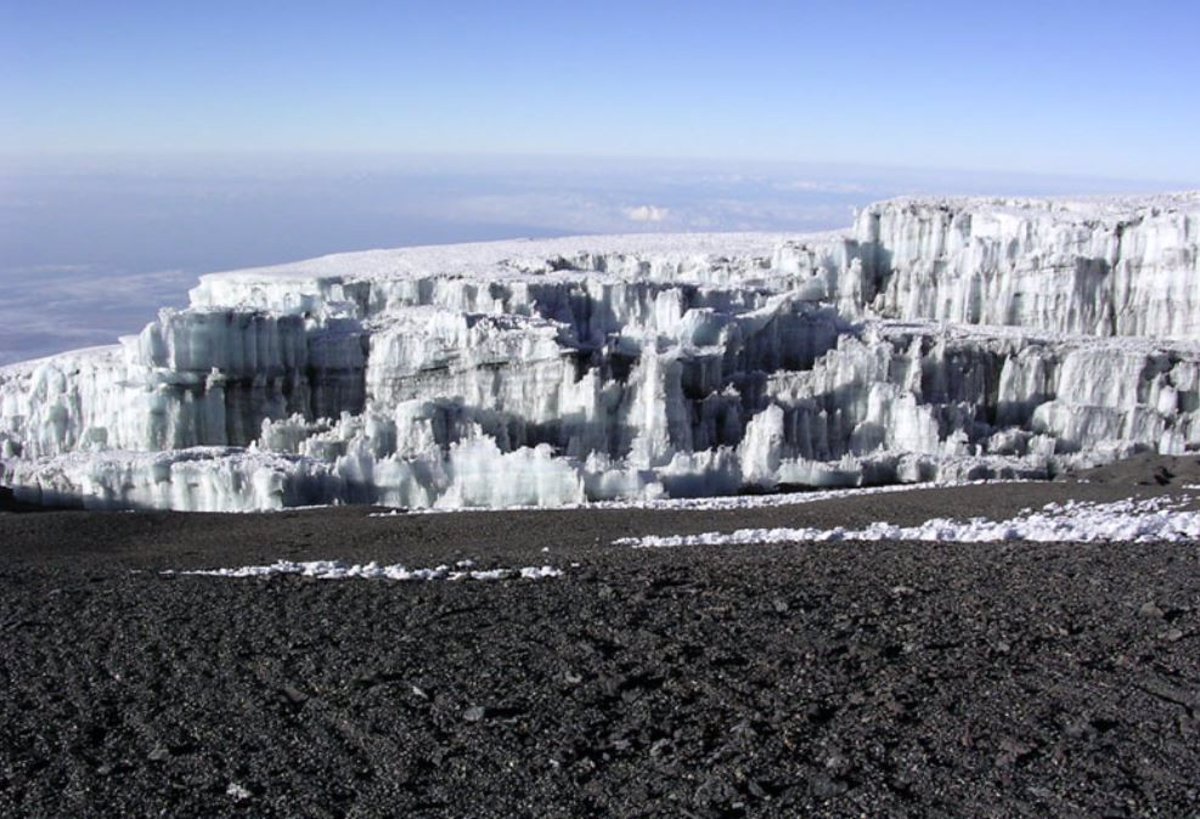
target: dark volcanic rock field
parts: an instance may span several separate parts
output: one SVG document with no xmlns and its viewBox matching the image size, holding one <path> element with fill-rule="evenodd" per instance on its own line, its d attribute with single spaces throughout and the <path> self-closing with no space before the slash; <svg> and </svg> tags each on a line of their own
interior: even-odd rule
<svg viewBox="0 0 1200 819">
<path fill-rule="evenodd" d="M 8 816 L 890 816 L 1186 816 L 1200 813 L 1200 558 L 1196 545 L 1027 545 L 842 544 L 638 550 L 607 545 L 621 535 L 780 525 L 851 525 L 882 518 L 908 523 L 938 514 L 1003 514 L 1065 496 L 1101 499 L 1126 494 L 1116 485 L 1025 484 L 916 492 L 753 511 L 697 513 L 618 510 L 367 517 L 367 510 L 346 508 L 250 516 L 54 513 L 0 514 L 0 814 Z M 240 580 L 160 574 L 158 570 L 270 562 L 280 558 L 400 561 L 413 568 L 471 558 L 481 567 L 554 564 L 565 576 L 539 580 L 397 582 L 280 577 Z"/>
</svg>

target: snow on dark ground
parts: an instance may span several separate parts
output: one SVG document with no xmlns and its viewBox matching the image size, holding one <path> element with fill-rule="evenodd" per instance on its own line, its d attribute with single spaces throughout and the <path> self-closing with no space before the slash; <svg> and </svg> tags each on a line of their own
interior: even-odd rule
<svg viewBox="0 0 1200 819">
<path fill-rule="evenodd" d="M 5 815 L 504 816 L 588 815 L 739 816 L 848 815 L 1190 815 L 1200 810 L 1200 558 L 1195 543 L 818 543 L 637 549 L 611 545 L 616 538 L 784 527 L 862 527 L 879 520 L 910 526 L 936 516 L 1003 518 L 1047 503 L 1191 496 L 1197 464 L 1183 458 L 1136 461 L 1085 476 L 1091 482 L 1003 484 L 851 496 L 798 505 L 706 510 L 598 509 L 372 517 L 369 508 L 340 508 L 257 515 L 50 512 L 0 514 L 0 681 L 0 812 Z M 269 564 L 279 560 L 434 567 L 470 561 L 469 571 L 553 565 L 562 576 L 479 580 L 319 579 L 295 575 L 233 578 L 162 573 Z"/>
</svg>

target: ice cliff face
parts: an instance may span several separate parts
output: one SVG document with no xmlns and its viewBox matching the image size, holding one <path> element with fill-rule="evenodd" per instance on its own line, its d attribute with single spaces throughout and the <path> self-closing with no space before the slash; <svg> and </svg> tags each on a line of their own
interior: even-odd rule
<svg viewBox="0 0 1200 819">
<path fill-rule="evenodd" d="M 909 319 L 932 319 L 971 324 L 1012 325 L 1074 334 L 1170 337 L 1196 339 L 1200 334 L 1197 242 L 1200 235 L 1200 209 L 1195 195 L 1145 202 L 1130 199 L 1080 203 L 1058 202 L 890 202 L 868 207 L 857 220 L 856 233 L 861 247 L 874 253 L 869 263 L 876 288 L 866 296 L 879 315 Z"/>
<path fill-rule="evenodd" d="M 1200 446 L 1200 194 L 1080 203 L 984 200 L 884 202 L 862 211 L 851 233 L 794 237 L 755 235 L 607 237 L 375 251 L 203 277 L 186 310 L 169 311 L 122 344 L 0 369 L 0 480 L 24 499 L 100 507 L 256 509 L 315 503 L 360 502 L 412 507 L 554 505 L 614 498 L 716 494 L 793 485 L 824 486 L 996 476 L 1043 476 L 1074 460 L 1111 458 L 1147 448 L 1172 454 Z"/>
</svg>

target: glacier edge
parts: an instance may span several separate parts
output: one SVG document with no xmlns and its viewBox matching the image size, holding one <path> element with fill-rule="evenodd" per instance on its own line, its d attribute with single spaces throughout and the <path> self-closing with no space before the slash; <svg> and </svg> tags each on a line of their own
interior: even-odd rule
<svg viewBox="0 0 1200 819">
<path fill-rule="evenodd" d="M 893 200 L 866 207 L 848 231 L 796 236 L 744 234 L 614 236 L 371 251 L 202 277 L 184 310 L 165 310 L 141 332 L 115 345 L 0 368 L 0 482 L 26 501 L 89 507 L 243 511 L 327 503 L 367 503 L 401 507 L 550 506 L 624 498 L 684 497 L 779 489 L 1002 477 L 1046 477 L 1069 464 L 1110 459 L 1145 450 L 1176 454 L 1200 447 L 1200 193 L 1079 201 L 975 199 Z"/>
</svg>

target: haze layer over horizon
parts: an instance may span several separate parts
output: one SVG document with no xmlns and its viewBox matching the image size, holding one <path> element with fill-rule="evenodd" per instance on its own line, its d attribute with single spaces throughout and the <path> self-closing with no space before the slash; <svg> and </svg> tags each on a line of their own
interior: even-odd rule
<svg viewBox="0 0 1200 819">
<path fill-rule="evenodd" d="M 1069 195 L 1154 190 L 1161 183 L 1045 176 L 954 172 L 839 165 L 596 158 L 403 155 L 255 155 L 10 157 L 0 161 L 0 285 L 4 290 L 6 322 L 0 329 L 0 365 L 78 347 L 115 342 L 117 336 L 137 332 L 163 306 L 181 306 L 201 273 L 290 261 L 330 253 L 382 247 L 603 233 L 768 231 L 808 232 L 849 226 L 855 208 L 900 194 Z"/>
</svg>

